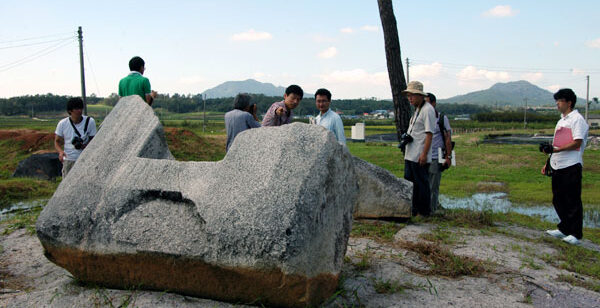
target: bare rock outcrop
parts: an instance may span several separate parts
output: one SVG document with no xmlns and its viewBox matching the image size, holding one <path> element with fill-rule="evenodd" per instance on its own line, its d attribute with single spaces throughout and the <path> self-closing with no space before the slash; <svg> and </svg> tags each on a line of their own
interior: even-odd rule
<svg viewBox="0 0 600 308">
<path fill-rule="evenodd" d="M 358 189 L 352 158 L 347 149 L 336 142 L 329 133 L 315 126 L 297 123 L 274 128 L 259 128 L 246 131 L 237 136 L 226 157 L 220 162 L 176 162 L 168 149 L 161 124 L 150 107 L 135 95 L 121 99 L 40 215 L 36 225 L 37 233 L 48 259 L 71 272 L 77 279 L 109 287 L 123 288 L 134 287 L 156 290 L 166 290 L 196 296 L 241 303 L 255 302 L 278 306 L 299 307 L 319 304 L 336 290 L 352 222 L 352 209 Z"/>
</svg>

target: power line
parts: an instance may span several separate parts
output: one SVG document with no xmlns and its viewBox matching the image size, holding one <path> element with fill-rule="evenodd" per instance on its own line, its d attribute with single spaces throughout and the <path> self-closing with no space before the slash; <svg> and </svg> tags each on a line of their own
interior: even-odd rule
<svg viewBox="0 0 600 308">
<path fill-rule="evenodd" d="M 2 65 L 0 67 L 0 72 L 6 71 L 37 59 L 48 54 L 68 45 L 75 41 L 69 39 L 69 40 L 64 41 L 29 55 L 16 61 Z"/>
<path fill-rule="evenodd" d="M 89 54 L 85 45 L 83 47 L 86 57 L 88 64 L 92 73 L 92 76 L 97 89 L 97 95 L 101 97 L 99 88 L 95 74 L 90 58 Z"/>
<path fill-rule="evenodd" d="M 73 34 L 73 32 L 71 30 L 70 32 L 66 32 L 54 34 L 47 35 L 36 37 L 21 39 L 4 41 L 0 41 L 0 44 L 6 44 L 10 43 L 26 41 L 30 40 L 34 40 L 46 38 L 59 36 L 63 36 L 67 34 Z"/>
<path fill-rule="evenodd" d="M 74 36 L 70 37 L 65 37 L 58 39 L 47 41 L 38 42 L 25 44 L 19 45 L 8 46 L 4 47 L 0 47 L 0 50 L 7 49 L 22 47 L 32 46 L 37 45 L 51 43 L 65 40 L 75 38 Z"/>
</svg>

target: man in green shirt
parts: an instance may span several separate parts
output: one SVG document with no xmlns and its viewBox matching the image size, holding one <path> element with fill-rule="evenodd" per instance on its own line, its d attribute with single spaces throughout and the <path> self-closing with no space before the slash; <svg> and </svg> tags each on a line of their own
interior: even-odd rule
<svg viewBox="0 0 600 308">
<path fill-rule="evenodd" d="M 119 96 L 122 97 L 133 95 L 138 95 L 151 106 L 154 99 L 157 95 L 157 92 L 151 89 L 150 83 L 148 78 L 142 76 L 145 70 L 145 62 L 141 57 L 135 56 L 129 62 L 129 67 L 131 71 L 129 75 L 120 80 L 119 85 Z"/>
</svg>

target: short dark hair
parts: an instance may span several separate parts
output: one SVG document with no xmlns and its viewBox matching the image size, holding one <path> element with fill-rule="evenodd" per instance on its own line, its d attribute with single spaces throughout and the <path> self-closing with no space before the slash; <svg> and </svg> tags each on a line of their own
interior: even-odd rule
<svg viewBox="0 0 600 308">
<path fill-rule="evenodd" d="M 249 94 L 245 93 L 238 93 L 234 99 L 234 109 L 243 110 L 245 110 L 250 104 L 252 98 Z"/>
<path fill-rule="evenodd" d="M 84 105 L 83 104 L 83 100 L 79 97 L 73 97 L 69 99 L 67 103 L 67 111 L 69 112 L 75 109 L 83 109 Z"/>
<path fill-rule="evenodd" d="M 556 100 L 563 99 L 568 102 L 571 102 L 571 109 L 574 109 L 577 99 L 576 95 L 575 94 L 572 89 L 566 88 L 565 88 L 558 90 L 559 91 L 554 94 L 554 99 Z"/>
<path fill-rule="evenodd" d="M 325 95 L 327 97 L 328 101 L 331 101 L 331 92 L 328 90 L 324 88 L 321 88 L 317 90 L 315 94 L 315 100 L 318 94 L 319 95 Z"/>
<path fill-rule="evenodd" d="M 301 100 L 303 97 L 303 91 L 301 87 L 297 85 L 291 85 L 286 88 L 285 93 L 286 95 L 295 94 L 301 97 L 300 98 Z"/>
<path fill-rule="evenodd" d="M 427 93 L 426 97 L 428 97 L 430 101 L 431 102 L 435 103 L 437 100 L 436 101 L 436 97 L 435 95 L 431 93 Z"/>
<path fill-rule="evenodd" d="M 134 56 L 129 62 L 129 67 L 131 71 L 138 71 L 138 73 L 145 64 L 144 60 L 140 57 L 138 56 Z"/>
</svg>

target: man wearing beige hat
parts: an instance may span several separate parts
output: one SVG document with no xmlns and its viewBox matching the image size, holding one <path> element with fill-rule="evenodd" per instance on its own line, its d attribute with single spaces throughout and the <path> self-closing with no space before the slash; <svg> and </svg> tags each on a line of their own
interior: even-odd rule
<svg viewBox="0 0 600 308">
<path fill-rule="evenodd" d="M 429 177 L 429 166 L 432 160 L 431 147 L 433 133 L 436 125 L 436 117 L 434 108 L 424 99 L 427 94 L 423 90 L 423 83 L 416 81 L 412 81 L 407 84 L 407 89 L 402 92 L 407 98 L 415 110 L 410 120 L 407 132 L 402 136 L 401 145 L 405 143 L 405 162 L 404 177 L 413 183 L 412 206 L 412 212 L 413 216 L 418 215 L 428 216 L 431 212 L 430 204 L 431 200 Z"/>
</svg>

